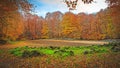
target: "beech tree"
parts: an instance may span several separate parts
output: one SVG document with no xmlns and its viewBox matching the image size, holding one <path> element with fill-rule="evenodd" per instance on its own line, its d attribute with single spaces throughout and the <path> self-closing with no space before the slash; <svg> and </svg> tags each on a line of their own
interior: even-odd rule
<svg viewBox="0 0 120 68">
<path fill-rule="evenodd" d="M 30 1 L 26 0 L 0 0 L 0 40 L 15 40 L 24 38 L 26 39 L 30 39 L 49 38 L 65 38 L 84 39 L 95 39 L 93 40 L 105 39 L 120 38 L 120 22 L 119 24 L 120 18 L 120 11 L 119 13 L 120 7 L 120 0 L 106 0 L 106 3 L 108 3 L 108 8 L 105 9 L 95 14 L 84 14 L 86 13 L 73 14 L 72 12 L 68 12 L 64 14 L 58 11 L 53 13 L 48 13 L 45 18 L 45 19 L 36 15 L 30 13 L 31 9 L 33 5 L 28 2 Z M 67 6 L 69 9 L 70 10 L 75 10 L 77 5 L 79 4 L 78 1 L 80 0 L 63 0 L 63 1 Z M 93 0 L 81 0 L 86 4 L 90 4 L 91 3 L 95 1 Z"/>
<path fill-rule="evenodd" d="M 58 38 L 60 33 L 60 25 L 62 18 L 63 14 L 61 12 L 57 11 L 52 13 L 47 13 L 45 19 L 48 24 L 49 32 L 50 38 Z"/>
<path fill-rule="evenodd" d="M 109 8 L 110 14 L 111 15 L 113 22 L 114 27 L 115 25 L 115 32 L 114 33 L 116 34 L 116 38 L 120 38 L 120 27 L 119 29 L 120 25 L 120 21 L 119 23 L 120 19 L 120 11 L 119 13 L 120 9 L 120 0 L 107 0 L 105 1 L 109 4 Z"/>
<path fill-rule="evenodd" d="M 24 34 L 22 35 L 24 38 L 31 39 L 36 39 L 43 38 L 43 34 L 45 37 L 47 35 L 47 38 L 49 34 L 48 31 L 48 25 L 45 19 L 36 15 L 32 14 L 26 14 L 25 21 L 24 20 L 24 25 L 25 29 L 24 30 Z M 45 30 L 45 31 L 44 32 L 44 30 Z M 46 34 L 46 33 L 47 33 L 48 34 Z"/>
<path fill-rule="evenodd" d="M 20 12 L 21 11 L 27 12 L 30 11 L 30 10 L 32 6 L 28 1 L 29 0 L 0 0 L 0 39 L 2 39 L 6 40 L 4 39 L 9 40 L 7 39 L 12 40 L 16 40 L 20 34 L 21 34 L 23 29 L 22 24 L 22 18 L 21 20 L 22 16 Z"/>
<path fill-rule="evenodd" d="M 41 37 L 43 39 L 48 39 L 49 37 L 49 32 L 48 25 L 45 21 L 43 22 L 42 23 L 42 24 Z"/>
<path fill-rule="evenodd" d="M 20 35 L 23 33 L 24 28 L 23 19 L 22 21 L 22 16 L 17 12 L 9 12 L 9 15 L 6 16 L 4 20 L 5 20 L 5 24 L 7 24 L 3 26 L 2 29 L 2 34 L 3 34 L 2 38 L 5 40 L 16 40 L 19 36 Z M 7 13 L 8 13 L 8 12 L 7 11 Z"/>
<path fill-rule="evenodd" d="M 60 25 L 61 25 L 61 33 L 64 38 L 80 38 L 80 30 L 81 32 L 80 23 L 78 21 L 77 15 L 76 15 L 72 13 L 68 12 L 69 13 L 65 13 L 65 15 L 64 15 Z"/>
</svg>

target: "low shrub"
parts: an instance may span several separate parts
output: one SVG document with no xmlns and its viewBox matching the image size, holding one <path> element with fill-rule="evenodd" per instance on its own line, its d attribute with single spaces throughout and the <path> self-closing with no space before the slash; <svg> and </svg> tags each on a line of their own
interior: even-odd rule
<svg viewBox="0 0 120 68">
<path fill-rule="evenodd" d="M 103 47 L 96 46 L 92 46 L 88 48 L 86 48 L 83 52 L 83 54 L 86 54 L 84 55 L 88 54 L 101 53 L 105 53 L 109 52 L 109 47 L 104 46 L 106 47 L 101 46 Z"/>
<path fill-rule="evenodd" d="M 24 52 L 23 50 L 22 57 L 32 57 L 41 56 L 45 55 L 41 52 L 39 52 L 35 50 L 31 51 L 25 50 Z"/>
<path fill-rule="evenodd" d="M 15 48 L 11 50 L 10 51 L 11 54 L 15 54 L 15 53 L 20 51 L 21 49 L 22 48 L 17 48 L 19 47 Z"/>
<path fill-rule="evenodd" d="M 92 54 L 94 52 L 91 50 L 86 50 L 82 53 L 85 55 L 88 54 Z"/>
<path fill-rule="evenodd" d="M 113 52 L 120 52 L 120 43 L 116 44 L 114 44 L 111 49 Z"/>
<path fill-rule="evenodd" d="M 51 46 L 47 47 L 50 48 L 52 50 L 56 49 L 60 49 L 60 47 Z"/>
<path fill-rule="evenodd" d="M 58 50 L 53 53 L 59 56 L 65 57 L 66 56 L 73 56 L 74 54 L 74 52 L 72 51 L 60 50 Z"/>
<path fill-rule="evenodd" d="M 74 52 L 73 51 L 69 51 L 69 55 L 72 56 L 74 56 Z"/>
<path fill-rule="evenodd" d="M 89 54 L 89 51 L 84 51 L 84 55 Z"/>
</svg>

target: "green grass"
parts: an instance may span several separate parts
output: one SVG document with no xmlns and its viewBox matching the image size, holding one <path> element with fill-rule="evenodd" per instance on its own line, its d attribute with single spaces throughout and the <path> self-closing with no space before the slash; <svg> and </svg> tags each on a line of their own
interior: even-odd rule
<svg viewBox="0 0 120 68">
<path fill-rule="evenodd" d="M 43 47 L 26 47 L 28 46 L 13 48 L 1 48 L 0 51 L 0 64 L 1 68 L 6 68 L 6 66 L 8 66 L 7 68 L 22 68 L 20 67 L 29 68 L 53 68 L 51 67 L 58 68 L 90 68 L 108 68 L 118 68 L 120 66 L 119 62 L 120 52 L 120 43 L 118 44 L 110 44 L 102 45 L 84 46 L 68 46 L 62 47 L 64 46 L 55 47 L 51 46 Z"/>
<path fill-rule="evenodd" d="M 3 50 L 0 50 L 0 54 L 3 53 Z"/>
<path fill-rule="evenodd" d="M 21 47 L 12 49 L 11 48 L 10 53 L 15 55 L 16 56 L 20 56 L 21 58 L 24 54 L 28 54 L 30 56 L 35 54 L 33 53 L 38 54 L 38 57 L 40 55 L 41 57 L 41 53 L 43 55 L 50 55 L 59 57 L 60 56 L 64 57 L 76 55 L 87 55 L 92 54 L 90 55 L 95 54 L 99 54 L 111 52 L 111 48 L 112 48 L 114 44 L 107 44 L 105 45 L 99 45 L 85 46 L 79 46 L 65 47 L 55 47 L 51 46 L 47 47 L 38 47 L 40 48 L 33 47 L 35 48 L 24 46 L 26 47 Z M 27 51 L 27 53 L 24 52 Z"/>
</svg>

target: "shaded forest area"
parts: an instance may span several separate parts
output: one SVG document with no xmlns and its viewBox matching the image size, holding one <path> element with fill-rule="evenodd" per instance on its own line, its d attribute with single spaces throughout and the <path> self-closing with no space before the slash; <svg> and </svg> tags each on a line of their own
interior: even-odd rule
<svg viewBox="0 0 120 68">
<path fill-rule="evenodd" d="M 32 14 L 30 13 L 33 5 L 28 2 L 28 0 L 0 0 L 0 36 L 0 40 L 4 40 L 7 41 L 12 40 L 16 40 L 35 39 L 42 39 L 55 38 L 66 39 L 64 38 L 79 39 L 95 40 L 108 39 L 115 39 L 120 38 L 120 11 L 119 13 L 120 7 L 120 0 L 109 0 L 105 1 L 109 4 L 108 8 L 105 9 L 95 14 L 86 14 L 84 13 L 74 14 L 71 12 L 67 12 L 64 14 L 58 11 L 51 13 L 47 13 L 45 18 L 37 16 L 38 15 Z"/>
</svg>

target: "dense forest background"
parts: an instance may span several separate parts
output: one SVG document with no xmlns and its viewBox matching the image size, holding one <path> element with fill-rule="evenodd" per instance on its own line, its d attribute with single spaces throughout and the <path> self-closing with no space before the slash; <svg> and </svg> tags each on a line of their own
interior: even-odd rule
<svg viewBox="0 0 120 68">
<path fill-rule="evenodd" d="M 34 14 L 30 13 L 32 9 L 32 4 L 29 3 L 28 0 L 0 0 L 0 40 L 4 40 L 8 41 L 11 40 L 16 40 L 35 39 L 44 39 L 55 38 L 64 39 L 68 38 L 75 39 L 83 39 L 92 40 L 111 39 L 115 39 L 120 38 L 120 0 L 107 0 L 105 1 L 109 4 L 108 8 L 105 9 L 100 11 L 100 12 L 93 14 L 86 14 L 84 13 L 74 14 L 71 12 L 67 12 L 64 14 L 58 11 L 51 13 L 48 12 L 44 18 Z"/>
</svg>

